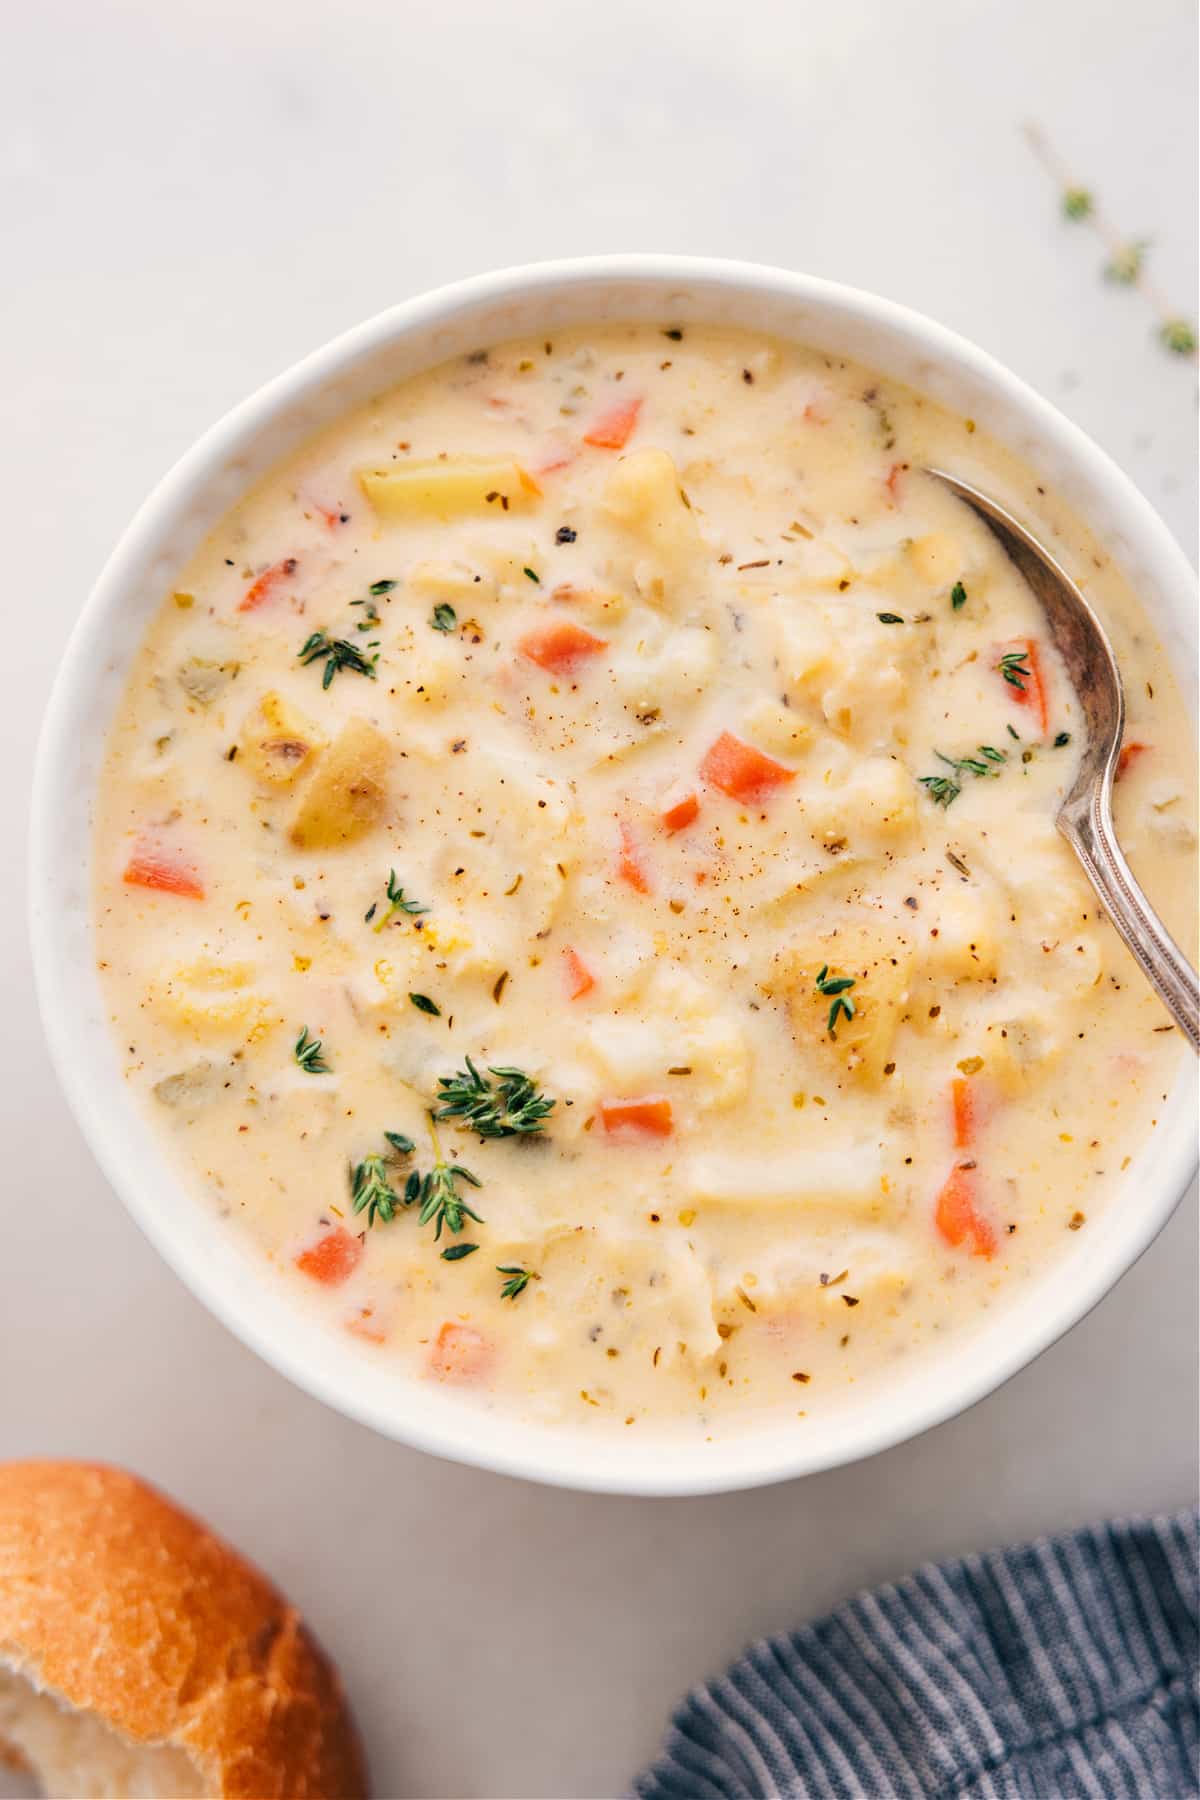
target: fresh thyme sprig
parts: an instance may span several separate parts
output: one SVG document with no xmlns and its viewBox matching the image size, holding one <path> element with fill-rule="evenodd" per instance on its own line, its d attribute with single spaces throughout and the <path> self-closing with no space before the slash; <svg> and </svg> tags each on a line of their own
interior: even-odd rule
<svg viewBox="0 0 1200 1800">
<path fill-rule="evenodd" d="M 435 1242 L 441 1237 L 443 1226 L 453 1235 L 462 1231 L 466 1218 L 482 1224 L 482 1217 L 474 1211 L 458 1191 L 456 1183 L 461 1180 L 476 1188 L 483 1184 L 472 1172 L 461 1165 L 445 1162 L 437 1133 L 434 1115 L 430 1115 L 429 1127 L 435 1155 L 434 1167 L 423 1176 L 418 1177 L 415 1170 L 409 1177 L 405 1192 L 405 1202 L 409 1203 L 409 1192 L 420 1207 L 418 1222 L 421 1226 L 435 1220 Z"/>
<path fill-rule="evenodd" d="M 488 1070 L 494 1081 L 479 1072 L 468 1056 L 465 1070 L 457 1071 L 452 1077 L 438 1077 L 440 1106 L 433 1116 L 438 1119 L 457 1118 L 482 1138 L 503 1138 L 516 1135 L 531 1135 L 541 1131 L 556 1102 L 540 1093 L 533 1079 L 517 1068 L 491 1066 Z"/>
<path fill-rule="evenodd" d="M 1005 681 L 1022 691 L 1026 691 L 1026 680 L 1032 679 L 1032 671 L 1027 664 L 1028 650 L 1014 650 L 1003 654 L 996 666 Z"/>
<path fill-rule="evenodd" d="M 1066 219 L 1094 230 L 1106 247 L 1108 257 L 1101 270 L 1106 280 L 1141 293 L 1157 314 L 1156 341 L 1175 356 L 1193 358 L 1197 350 L 1197 335 L 1194 323 L 1176 314 L 1148 273 L 1149 239 L 1125 237 L 1110 221 L 1092 190 L 1075 183 L 1042 132 L 1031 123 L 1024 130 L 1035 154 L 1059 188 L 1061 209 Z"/>
<path fill-rule="evenodd" d="M 364 609 L 361 618 L 356 621 L 356 629 L 363 633 L 381 625 L 381 617 L 373 599 L 357 599 L 349 603 L 355 607 L 360 607 Z"/>
<path fill-rule="evenodd" d="M 402 886 L 397 885 L 394 868 L 389 873 L 386 891 L 388 906 L 387 910 L 374 926 L 376 932 L 382 931 L 397 914 L 401 913 L 412 916 L 417 916 L 427 913 L 430 909 L 406 897 Z M 378 903 L 374 902 L 365 916 L 365 922 L 371 922 L 376 912 Z"/>
<path fill-rule="evenodd" d="M 299 659 L 304 666 L 323 659 L 325 663 L 321 686 L 327 689 L 340 669 L 348 669 L 375 680 L 378 652 L 368 658 L 358 646 L 344 639 L 330 638 L 323 628 L 311 634 L 298 653 Z"/>
<path fill-rule="evenodd" d="M 368 1228 L 378 1219 L 385 1223 L 391 1223 L 399 1206 L 411 1204 L 407 1189 L 398 1194 L 392 1185 L 393 1171 L 398 1160 L 411 1154 L 416 1145 L 403 1133 L 385 1131 L 384 1135 L 390 1147 L 389 1154 L 372 1153 L 351 1168 L 350 1179 L 352 1209 L 356 1214 L 366 1210 Z M 412 1183 L 414 1176 L 410 1174 L 408 1184 Z"/>
<path fill-rule="evenodd" d="M 330 1064 L 324 1059 L 322 1041 L 309 1036 L 307 1025 L 303 1026 L 294 1046 L 294 1057 L 300 1068 L 309 1074 L 321 1074 L 330 1072 Z"/>
<path fill-rule="evenodd" d="M 501 1286 L 501 1299 L 515 1300 L 525 1289 L 532 1280 L 540 1279 L 535 1271 L 528 1270 L 519 1265 L 496 1265 L 497 1271 L 508 1278 Z"/>
<path fill-rule="evenodd" d="M 990 745 L 979 745 L 978 754 L 955 758 L 947 757 L 935 748 L 934 755 L 958 775 L 969 773 L 977 778 L 998 776 L 1002 767 L 1007 761 L 1007 753 Z M 925 786 L 934 802 L 944 808 L 949 807 L 962 792 L 962 783 L 951 776 L 934 775 L 919 778 L 920 784 Z"/>
<path fill-rule="evenodd" d="M 836 1040 L 836 1024 L 843 1015 L 848 1023 L 856 1016 L 856 1004 L 849 996 L 849 992 L 856 984 L 856 978 L 840 976 L 830 976 L 828 965 L 823 965 L 816 978 L 816 991 L 821 995 L 832 997 L 827 1023 L 827 1029 L 830 1037 Z"/>
</svg>

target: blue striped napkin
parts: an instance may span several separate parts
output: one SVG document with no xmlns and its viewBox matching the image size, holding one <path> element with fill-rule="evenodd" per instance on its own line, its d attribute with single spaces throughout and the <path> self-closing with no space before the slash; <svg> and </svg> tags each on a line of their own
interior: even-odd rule
<svg viewBox="0 0 1200 1800">
<path fill-rule="evenodd" d="M 911 1800 L 1191 1800 L 1200 1793 L 1200 1694 L 1197 1514 L 1097 1525 L 1079 1532 L 924 1569 L 903 1581 L 852 1600 L 819 1623 L 757 1643 L 720 1679 L 694 1689 L 675 1713 L 661 1757 L 634 1784 L 638 1800 Z"/>
</svg>

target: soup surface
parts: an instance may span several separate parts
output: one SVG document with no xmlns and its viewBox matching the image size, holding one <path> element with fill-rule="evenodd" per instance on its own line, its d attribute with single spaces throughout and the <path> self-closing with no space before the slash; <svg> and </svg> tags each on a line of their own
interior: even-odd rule
<svg viewBox="0 0 1200 1800">
<path fill-rule="evenodd" d="M 1168 667 L 1118 573 L 1026 471 L 967 421 L 861 368 L 762 338 L 663 322 L 487 347 L 380 396 L 278 469 L 222 521 L 151 624 L 114 726 L 99 802 L 95 849 L 97 953 L 127 1076 L 207 1202 L 254 1240 L 303 1304 L 401 1370 L 528 1416 L 625 1430 L 645 1421 L 712 1436 L 737 1422 L 834 1410 L 906 1359 L 947 1355 L 988 1309 L 1070 1259 L 1154 1121 L 1183 1050 L 1053 826 L 1080 755 L 1081 715 L 1031 597 L 986 531 L 921 469 L 940 462 L 997 496 L 1052 544 L 1106 618 L 1125 674 L 1131 720 L 1115 808 L 1124 846 L 1175 931 L 1190 930 L 1195 848 L 1190 734 Z"/>
</svg>

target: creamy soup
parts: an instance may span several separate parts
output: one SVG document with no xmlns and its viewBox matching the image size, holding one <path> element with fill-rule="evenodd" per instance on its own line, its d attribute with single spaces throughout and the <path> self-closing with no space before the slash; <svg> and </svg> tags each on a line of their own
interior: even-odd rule
<svg viewBox="0 0 1200 1800">
<path fill-rule="evenodd" d="M 763 338 L 660 322 L 484 348 L 381 395 L 279 468 L 223 520 L 157 613 L 133 669 L 111 738 L 95 837 L 97 953 L 127 1078 L 204 1200 L 253 1241 L 302 1305 L 394 1367 L 528 1417 L 714 1434 L 754 1419 L 826 1413 L 920 1355 L 937 1355 L 1053 1264 L 1062 1278 L 1156 1118 L 1183 1049 L 1053 825 L 1081 752 L 1082 716 L 1032 598 L 985 529 L 921 468 L 942 463 L 994 494 L 1037 529 L 1084 585 L 1114 635 L 1131 711 L 1115 812 L 1131 860 L 1176 932 L 1190 931 L 1195 849 L 1190 732 L 1165 659 L 1117 571 L 1034 478 L 965 419 L 857 366 Z"/>
</svg>

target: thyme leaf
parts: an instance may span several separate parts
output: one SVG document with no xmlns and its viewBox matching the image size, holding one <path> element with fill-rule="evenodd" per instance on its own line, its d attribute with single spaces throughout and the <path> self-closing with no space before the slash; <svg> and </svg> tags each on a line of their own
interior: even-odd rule
<svg viewBox="0 0 1200 1800">
<path fill-rule="evenodd" d="M 1027 663 L 1028 650 L 1014 650 L 1003 654 L 996 666 L 1001 673 L 1005 681 L 1022 691 L 1026 691 L 1026 680 L 1032 679 L 1032 672 Z"/>
<path fill-rule="evenodd" d="M 330 1072 L 330 1065 L 324 1058 L 321 1040 L 309 1037 L 307 1026 L 303 1026 L 294 1046 L 294 1057 L 300 1068 L 310 1074 L 321 1074 Z"/>
<path fill-rule="evenodd" d="M 322 660 L 326 661 L 321 684 L 324 689 L 328 689 L 337 673 L 344 668 L 375 680 L 378 652 L 369 658 L 354 644 L 344 639 L 331 638 L 321 629 L 311 634 L 297 654 L 303 666 Z"/>
<path fill-rule="evenodd" d="M 524 1290 L 531 1280 L 539 1279 L 538 1274 L 519 1265 L 496 1265 L 497 1272 L 507 1277 L 501 1288 L 501 1299 L 515 1300 Z"/>
<path fill-rule="evenodd" d="M 540 1133 L 556 1102 L 541 1093 L 533 1079 L 517 1068 L 490 1066 L 487 1076 L 481 1073 L 467 1056 L 466 1068 L 449 1077 L 439 1077 L 439 1106 L 433 1116 L 437 1119 L 459 1118 L 482 1138 L 500 1138 Z"/>
<path fill-rule="evenodd" d="M 849 996 L 849 992 L 856 984 L 856 978 L 830 975 L 828 965 L 823 965 L 816 978 L 816 993 L 833 998 L 827 1020 L 827 1030 L 831 1039 L 836 1040 L 836 1026 L 842 1016 L 849 1023 L 856 1015 L 856 1004 Z"/>
<path fill-rule="evenodd" d="M 368 1229 L 378 1220 L 390 1224 L 399 1207 L 411 1204 L 412 1197 L 409 1192 L 413 1179 L 410 1174 L 403 1193 L 397 1193 L 392 1184 L 395 1163 L 414 1149 L 413 1141 L 402 1133 L 387 1131 L 383 1134 L 390 1147 L 389 1154 L 371 1153 L 350 1169 L 351 1200 L 354 1213 L 365 1212 Z"/>
<path fill-rule="evenodd" d="M 403 888 L 396 883 L 395 870 L 389 870 L 386 894 L 388 909 L 374 926 L 376 932 L 382 931 L 398 913 L 414 916 L 426 914 L 430 909 L 405 896 Z M 375 914 L 378 903 L 373 903 L 365 916 L 365 922 L 370 922 Z"/>
</svg>

